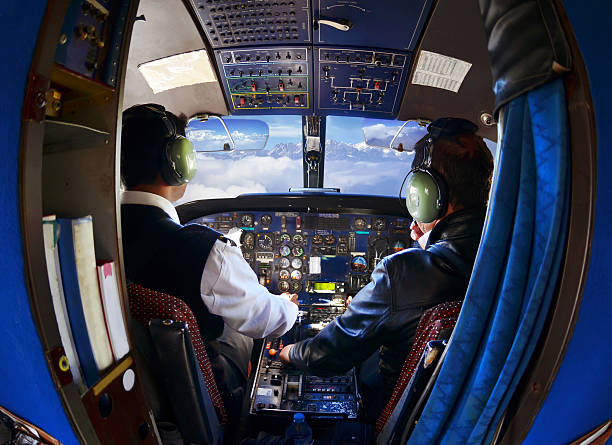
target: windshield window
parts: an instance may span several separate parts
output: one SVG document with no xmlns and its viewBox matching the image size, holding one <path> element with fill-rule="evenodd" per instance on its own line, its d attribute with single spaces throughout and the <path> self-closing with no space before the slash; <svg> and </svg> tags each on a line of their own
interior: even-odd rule
<svg viewBox="0 0 612 445">
<path fill-rule="evenodd" d="M 403 179 L 410 169 L 413 157 L 411 153 L 382 148 L 389 145 L 393 137 L 402 125 L 402 121 L 336 116 L 327 116 L 324 183 L 328 187 L 339 187 L 342 193 L 376 195 L 397 196 Z M 415 142 L 426 133 L 426 129 L 421 127 L 414 123 L 416 134 L 413 138 Z M 405 143 L 403 148 L 407 150 L 413 146 Z"/>
<path fill-rule="evenodd" d="M 267 123 L 269 127 L 269 135 L 265 150 L 203 153 L 198 153 L 198 172 L 187 188 L 185 196 L 175 204 L 201 199 L 230 198 L 247 193 L 287 193 L 290 187 L 303 187 L 302 158 L 302 143 L 301 116 L 257 116 L 256 119 Z M 251 117 L 228 116 L 223 118 L 227 123 L 231 132 L 231 121 L 242 119 L 254 119 Z M 196 126 L 198 121 L 192 121 Z"/>
<path fill-rule="evenodd" d="M 324 174 L 324 186 L 340 188 L 341 193 L 373 195 L 397 196 L 403 179 L 410 169 L 414 154 L 409 152 L 415 142 L 426 133 L 426 129 L 415 122 L 408 122 L 402 129 L 395 140 L 392 139 L 404 123 L 403 121 L 336 116 L 328 116 L 326 122 L 326 140 Z M 303 188 L 301 116 L 256 116 L 257 120 L 264 121 L 270 128 L 265 150 L 253 150 L 224 152 L 198 153 L 198 172 L 187 188 L 185 196 L 175 204 L 202 199 L 231 198 L 248 193 L 286 193 L 291 188 Z M 231 120 L 252 119 L 252 117 L 223 117 L 231 131 Z M 495 158 L 496 143 L 485 139 Z M 386 148 L 392 143 L 395 148 L 401 143 L 404 151 Z"/>
</svg>

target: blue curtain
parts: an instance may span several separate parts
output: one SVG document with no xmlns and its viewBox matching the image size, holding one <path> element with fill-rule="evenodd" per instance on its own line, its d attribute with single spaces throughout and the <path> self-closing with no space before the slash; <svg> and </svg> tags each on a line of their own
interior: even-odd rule
<svg viewBox="0 0 612 445">
<path fill-rule="evenodd" d="M 469 288 L 443 365 L 431 395 L 408 443 L 412 445 L 440 443 L 445 445 L 490 443 L 497 425 L 527 365 L 542 329 L 556 284 L 565 244 L 569 206 L 569 152 L 567 110 L 563 80 L 558 79 L 515 99 L 503 108 L 503 134 L 490 208 Z"/>
</svg>

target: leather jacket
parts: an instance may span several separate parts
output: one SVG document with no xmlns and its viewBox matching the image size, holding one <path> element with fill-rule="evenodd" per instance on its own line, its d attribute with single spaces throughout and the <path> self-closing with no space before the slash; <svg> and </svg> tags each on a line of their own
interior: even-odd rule
<svg viewBox="0 0 612 445">
<path fill-rule="evenodd" d="M 314 337 L 296 343 L 289 353 L 291 363 L 296 367 L 317 375 L 336 375 L 344 373 L 365 360 L 380 348 L 380 371 L 385 381 L 394 385 L 413 343 L 417 325 L 422 315 L 427 309 L 444 302 L 464 299 L 480 240 L 486 208 L 455 211 L 439 222 L 431 232 L 425 250 L 418 248 L 410 248 L 383 258 L 373 271 L 370 283 L 357 293 L 345 312 Z"/>
</svg>

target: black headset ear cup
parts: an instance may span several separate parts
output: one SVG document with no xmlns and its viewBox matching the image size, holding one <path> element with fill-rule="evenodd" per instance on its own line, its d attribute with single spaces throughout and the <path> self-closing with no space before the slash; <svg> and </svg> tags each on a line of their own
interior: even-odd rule
<svg viewBox="0 0 612 445">
<path fill-rule="evenodd" d="M 175 141 L 175 139 L 169 139 L 165 145 L 160 161 L 160 173 L 162 177 L 166 183 L 172 186 L 177 186 L 183 183 L 180 176 L 175 169 L 172 163 L 171 159 L 171 155 L 172 145 Z"/>
<path fill-rule="evenodd" d="M 441 218 L 446 213 L 448 206 L 448 187 L 443 177 L 436 171 L 430 168 L 426 170 L 432 177 L 436 183 L 438 190 L 438 200 L 440 209 L 438 215 L 436 219 Z"/>
</svg>

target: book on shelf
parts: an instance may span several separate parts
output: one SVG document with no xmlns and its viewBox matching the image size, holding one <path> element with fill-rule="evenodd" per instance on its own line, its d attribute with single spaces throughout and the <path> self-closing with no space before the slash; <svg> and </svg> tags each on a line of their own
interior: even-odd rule
<svg viewBox="0 0 612 445">
<path fill-rule="evenodd" d="M 59 239 L 59 253 L 61 274 L 66 305 L 71 328 L 86 385 L 90 387 L 98 381 L 102 373 L 113 364 L 113 357 L 106 327 L 98 283 L 93 232 L 93 224 L 91 215 L 79 218 L 58 218 L 60 230 Z"/>
<path fill-rule="evenodd" d="M 103 305 L 107 331 L 111 346 L 113 355 L 116 362 L 122 359 L 129 351 L 129 346 L 126 328 L 123 316 L 119 287 L 115 264 L 113 261 L 103 261 L 98 262 L 97 269 L 102 305 Z"/>
<path fill-rule="evenodd" d="M 45 256 L 53 307 L 62 345 L 67 358 L 74 383 L 80 386 L 84 385 L 78 355 L 76 351 L 75 342 L 73 338 L 64 296 L 62 279 L 59 260 L 58 243 L 59 228 L 55 215 L 48 215 L 43 217 L 43 235 L 45 251 Z"/>
</svg>

